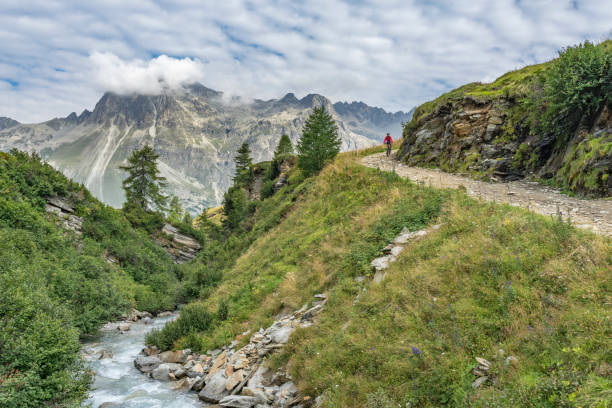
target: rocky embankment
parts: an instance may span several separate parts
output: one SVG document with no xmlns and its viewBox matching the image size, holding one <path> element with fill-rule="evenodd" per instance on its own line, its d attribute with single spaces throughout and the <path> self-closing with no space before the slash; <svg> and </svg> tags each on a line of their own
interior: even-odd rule
<svg viewBox="0 0 612 408">
<path fill-rule="evenodd" d="M 606 147 L 612 145 L 612 112 L 605 106 L 596 118 L 584 119 L 582 125 L 567 142 L 560 144 L 553 135 L 541 134 L 530 129 L 527 118 L 528 112 L 521 112 L 519 102 L 511 98 L 478 98 L 467 95 L 458 100 L 450 100 L 437 106 L 431 113 L 422 116 L 405 127 L 403 141 L 397 158 L 410 166 L 438 167 L 445 171 L 480 175 L 506 181 L 518 180 L 531 175 L 543 178 L 552 178 L 559 183 L 566 184 L 569 189 L 579 193 L 597 196 L 612 196 L 612 177 L 607 177 L 612 171 L 612 151 Z"/>
<path fill-rule="evenodd" d="M 313 401 L 309 396 L 300 395 L 289 375 L 283 371 L 274 372 L 263 363 L 264 359 L 287 343 L 292 332 L 299 327 L 308 327 L 312 325 L 317 314 L 320 313 L 327 301 L 325 295 L 319 293 L 310 305 L 306 305 L 294 313 L 276 321 L 269 327 L 252 334 L 248 344 L 236 350 L 239 341 L 236 340 L 221 350 L 215 350 L 202 354 L 192 353 L 190 349 L 161 352 L 154 347 L 146 347 L 133 363 L 137 369 L 155 379 L 162 381 L 173 381 L 175 389 L 184 389 L 197 392 L 200 400 L 210 404 L 217 404 L 222 407 L 246 408 L 251 407 L 303 407 L 311 405 Z M 251 334 L 246 332 L 241 337 Z"/>
<path fill-rule="evenodd" d="M 192 237 L 180 233 L 178 229 L 169 224 L 166 223 L 161 231 L 163 235 L 155 238 L 155 242 L 166 250 L 170 256 L 174 259 L 176 263 L 183 263 L 194 259 L 202 247 L 198 241 Z"/>
</svg>

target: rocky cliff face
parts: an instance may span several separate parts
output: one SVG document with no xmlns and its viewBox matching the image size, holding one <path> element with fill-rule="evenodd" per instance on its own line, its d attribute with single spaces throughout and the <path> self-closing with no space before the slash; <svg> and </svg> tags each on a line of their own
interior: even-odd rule
<svg viewBox="0 0 612 408">
<path fill-rule="evenodd" d="M 527 124 L 525 112 L 516 99 L 503 97 L 487 98 L 466 95 L 439 103 L 432 111 L 405 127 L 404 138 L 399 154 L 400 159 L 411 165 L 438 167 L 445 171 L 464 173 L 479 177 L 507 180 L 517 180 L 531 175 L 541 178 L 551 178 L 573 191 L 588 195 L 607 196 L 612 195 L 612 177 L 608 177 L 612 169 L 612 118 L 611 108 L 604 106 L 595 120 L 585 120 L 580 128 L 567 143 L 560 144 L 552 137 L 534 132 Z"/>
<path fill-rule="evenodd" d="M 231 184 L 235 152 L 243 141 L 250 144 L 254 161 L 262 161 L 270 159 L 281 135 L 286 132 L 294 143 L 298 140 L 304 123 L 313 106 L 324 105 L 337 121 L 343 143 L 342 150 L 358 149 L 377 143 L 384 133 L 400 127 L 402 122 L 409 120 L 411 114 L 400 112 L 393 114 L 359 103 L 334 105 L 324 96 L 312 94 L 298 100 L 292 93 L 282 98 L 265 101 L 257 100 L 248 103 L 235 98 L 229 100 L 221 93 L 195 83 L 181 91 L 156 96 L 104 94 L 92 113 L 88 111 L 34 125 L 0 122 L 0 150 L 19 149 L 38 152 L 53 165 L 75 180 L 84 183 L 96 197 L 113 206 L 120 206 L 125 198 L 120 184 L 124 176 L 119 167 L 134 149 L 150 143 L 160 156 L 160 169 L 169 182 L 170 193 L 178 196 L 186 208 L 195 213 L 220 202 L 224 193 Z"/>
</svg>

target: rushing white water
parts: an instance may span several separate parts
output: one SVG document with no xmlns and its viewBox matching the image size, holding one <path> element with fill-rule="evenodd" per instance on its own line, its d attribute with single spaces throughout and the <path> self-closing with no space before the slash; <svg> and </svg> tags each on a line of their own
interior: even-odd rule
<svg viewBox="0 0 612 408">
<path fill-rule="evenodd" d="M 171 389 L 172 383 L 153 380 L 138 371 L 134 366 L 133 361 L 143 347 L 144 339 L 147 332 L 154 328 L 159 328 L 177 316 L 154 318 L 153 323 L 146 325 L 140 322 L 130 323 L 130 330 L 122 334 L 117 330 L 104 330 L 102 336 L 94 341 L 85 344 L 86 359 L 90 361 L 91 367 L 96 373 L 95 380 L 89 397 L 83 406 L 90 406 L 96 408 L 105 403 L 104 408 L 185 408 L 196 407 L 201 408 L 207 405 L 198 401 L 197 394 Z M 112 353 L 112 357 L 98 360 L 98 356 L 104 351 Z"/>
</svg>

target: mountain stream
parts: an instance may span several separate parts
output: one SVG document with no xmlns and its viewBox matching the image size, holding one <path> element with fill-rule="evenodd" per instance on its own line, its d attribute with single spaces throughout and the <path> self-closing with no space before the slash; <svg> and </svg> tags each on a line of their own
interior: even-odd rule
<svg viewBox="0 0 612 408">
<path fill-rule="evenodd" d="M 159 329 L 177 316 L 172 316 L 153 318 L 150 324 L 146 324 L 141 320 L 137 322 L 129 323 L 130 329 L 122 333 L 117 328 L 117 323 L 110 323 L 105 326 L 100 337 L 85 343 L 83 347 L 83 353 L 91 368 L 96 373 L 90 396 L 82 406 L 96 408 L 185 408 L 196 407 L 201 408 L 206 405 L 199 401 L 196 393 L 175 390 L 171 388 L 173 382 L 163 382 L 151 379 L 140 372 L 134 367 L 134 360 L 144 346 L 144 336 L 153 328 Z M 106 354 L 105 358 L 99 358 L 101 354 Z"/>
</svg>

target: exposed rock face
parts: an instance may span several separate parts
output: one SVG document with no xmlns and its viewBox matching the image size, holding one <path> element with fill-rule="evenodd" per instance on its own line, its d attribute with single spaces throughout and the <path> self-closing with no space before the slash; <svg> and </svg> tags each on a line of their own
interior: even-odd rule
<svg viewBox="0 0 612 408">
<path fill-rule="evenodd" d="M 574 191 L 595 195 L 606 196 L 612 195 L 612 178 L 605 175 L 612 173 L 612 149 L 600 149 L 601 153 L 588 155 L 594 145 L 612 145 L 612 115 L 609 108 L 604 108 L 598 117 L 581 127 L 569 141 L 561 146 L 555 145 L 555 139 L 546 135 L 532 133 L 524 121 L 510 120 L 517 103 L 514 99 L 499 98 L 495 99 L 478 99 L 465 95 L 461 100 L 448 102 L 439 106 L 431 113 L 419 119 L 415 126 L 407 127 L 399 154 L 400 159 L 412 166 L 434 166 L 450 172 L 474 173 L 508 181 L 520 179 L 532 173 L 543 178 L 554 177 Z"/>
<path fill-rule="evenodd" d="M 201 249 L 202 247 L 198 241 L 191 237 L 180 233 L 178 229 L 169 224 L 165 224 L 161 231 L 169 238 L 159 237 L 155 238 L 156 243 L 162 246 L 174 259 L 178 263 L 183 263 L 193 259 Z"/>
<path fill-rule="evenodd" d="M 159 168 L 169 183 L 170 193 L 179 197 L 185 207 L 193 213 L 199 213 L 205 208 L 218 205 L 231 183 L 234 167 L 235 152 L 244 141 L 249 142 L 255 162 L 269 160 L 282 134 L 287 133 L 295 144 L 298 139 L 305 121 L 314 106 L 325 105 L 337 121 L 344 151 L 364 147 L 380 142 L 381 136 L 390 129 L 398 129 L 402 121 L 407 121 L 410 115 L 402 112 L 391 113 L 359 103 L 334 105 L 324 96 L 311 94 L 299 100 L 291 93 L 280 99 L 248 102 L 237 100 L 227 101 L 221 93 L 195 83 L 184 90 L 156 96 L 133 95 L 123 96 L 107 93 L 98 102 L 93 112 L 85 111 L 80 115 L 72 114 L 68 117 L 32 125 L 15 124 L 7 121 L 0 125 L 0 150 L 8 150 L 14 147 L 28 151 L 37 151 L 54 166 L 76 181 L 84 183 L 95 196 L 108 204 L 119 207 L 124 199 L 121 181 L 125 174 L 118 168 L 133 150 L 147 144 L 151 145 L 159 155 Z"/>
<path fill-rule="evenodd" d="M 61 220 L 65 229 L 73 231 L 80 235 L 82 232 L 82 227 L 83 219 L 74 214 L 74 210 L 68 202 L 67 200 L 59 197 L 51 197 L 47 199 L 47 203 L 45 209 L 47 213 L 53 214 Z"/>
<path fill-rule="evenodd" d="M 21 123 L 17 121 L 7 117 L 0 117 L 0 130 L 7 129 L 16 126 L 20 124 Z"/>
</svg>

